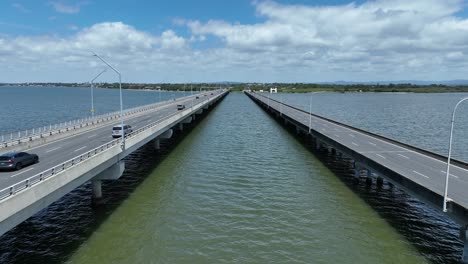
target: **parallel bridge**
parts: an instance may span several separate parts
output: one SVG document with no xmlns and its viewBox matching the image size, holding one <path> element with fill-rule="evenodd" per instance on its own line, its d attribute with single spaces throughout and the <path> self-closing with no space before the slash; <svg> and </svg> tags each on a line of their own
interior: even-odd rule
<svg viewBox="0 0 468 264">
<path fill-rule="evenodd" d="M 447 164 L 447 157 L 388 138 L 310 113 L 286 104 L 277 101 L 258 93 L 246 92 L 248 96 L 267 111 L 285 123 L 295 126 L 298 133 L 302 133 L 309 137 L 314 142 L 317 149 L 328 148 L 333 155 L 345 156 L 354 161 L 355 176 L 359 177 L 361 171 L 367 171 L 367 181 L 372 182 L 375 177 L 378 183 L 382 183 L 384 179 L 438 210 L 443 210 L 443 203 Z M 451 159 L 450 175 L 448 189 L 449 204 L 447 215 L 461 225 L 461 237 L 465 242 L 463 261 L 468 263 L 468 245 L 467 241 L 468 231 L 467 227 L 468 221 L 468 163 Z"/>
</svg>

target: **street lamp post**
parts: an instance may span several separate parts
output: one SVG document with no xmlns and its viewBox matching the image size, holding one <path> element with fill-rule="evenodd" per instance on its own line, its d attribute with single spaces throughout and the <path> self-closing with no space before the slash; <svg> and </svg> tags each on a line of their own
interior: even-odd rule
<svg viewBox="0 0 468 264">
<path fill-rule="evenodd" d="M 447 163 L 446 177 L 445 184 L 444 199 L 443 208 L 443 212 L 447 212 L 448 188 L 449 175 L 450 175 L 449 171 L 450 171 L 451 151 L 452 142 L 455 116 L 456 111 L 459 105 L 463 102 L 467 100 L 468 100 L 468 97 L 461 99 L 455 106 L 452 114 L 451 125 L 450 135 L 449 144 L 449 149 Z"/>
<path fill-rule="evenodd" d="M 105 69 L 99 73 L 96 77 L 91 80 L 91 109 L 92 117 L 94 120 L 94 115 L 95 111 L 94 106 L 94 94 L 93 90 L 94 86 L 94 80 L 95 80 L 101 75 L 108 70 L 106 69 Z"/>
<path fill-rule="evenodd" d="M 312 92 L 309 98 L 309 134 L 311 133 L 311 129 L 312 117 Z"/>
<path fill-rule="evenodd" d="M 118 71 L 112 66 L 98 55 L 97 54 L 93 52 L 93 55 L 98 58 L 105 64 L 109 67 L 118 75 L 119 79 L 119 87 L 120 105 L 120 117 L 122 132 L 122 139 L 121 148 L 124 149 L 125 147 L 125 137 L 123 125 L 123 105 L 122 94 L 121 77 L 121 73 Z"/>
</svg>

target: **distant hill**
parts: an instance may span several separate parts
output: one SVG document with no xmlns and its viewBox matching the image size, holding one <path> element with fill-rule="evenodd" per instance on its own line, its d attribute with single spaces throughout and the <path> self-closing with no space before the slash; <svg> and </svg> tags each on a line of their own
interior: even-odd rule
<svg viewBox="0 0 468 264">
<path fill-rule="evenodd" d="M 362 84 L 365 85 L 375 85 L 379 84 L 383 85 L 394 84 L 404 84 L 425 85 L 430 85 L 434 84 L 439 85 L 455 86 L 462 85 L 468 85 L 468 80 L 463 80 L 458 80 L 436 81 L 430 81 L 410 80 L 388 81 L 384 81 L 362 82 L 353 82 L 345 81 L 325 82 L 321 82 L 321 84 L 327 84 L 348 85 Z"/>
</svg>

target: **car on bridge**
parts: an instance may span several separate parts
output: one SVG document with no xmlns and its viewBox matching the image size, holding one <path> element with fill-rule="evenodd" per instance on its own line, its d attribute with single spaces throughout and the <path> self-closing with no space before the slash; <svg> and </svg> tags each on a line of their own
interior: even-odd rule
<svg viewBox="0 0 468 264">
<path fill-rule="evenodd" d="M 123 127 L 120 123 L 119 125 L 115 125 L 112 130 L 112 137 L 115 138 L 123 136 L 121 135 L 126 135 L 132 132 L 133 132 L 132 128 L 130 125 L 124 124 L 123 123 Z"/>
<path fill-rule="evenodd" d="M 19 170 L 23 168 L 25 166 L 39 162 L 39 158 L 38 155 L 34 154 L 30 154 L 25 152 L 10 152 L 4 154 L 0 156 L 0 169 L 12 169 Z"/>
<path fill-rule="evenodd" d="M 177 110 L 181 110 L 185 109 L 185 105 L 181 104 L 178 104 L 177 106 Z"/>
</svg>

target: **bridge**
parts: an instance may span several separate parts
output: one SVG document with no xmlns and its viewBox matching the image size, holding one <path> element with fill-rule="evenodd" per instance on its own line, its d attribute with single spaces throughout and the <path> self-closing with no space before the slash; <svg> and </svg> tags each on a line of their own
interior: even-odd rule
<svg viewBox="0 0 468 264">
<path fill-rule="evenodd" d="M 170 138 L 173 133 L 173 129 L 183 130 L 184 125 L 193 121 L 196 117 L 208 108 L 212 107 L 229 92 L 224 89 L 214 90 L 160 103 L 148 105 L 127 110 L 123 116 L 125 123 L 132 126 L 133 131 L 122 138 L 112 139 L 112 127 L 120 122 L 120 115 L 116 112 L 89 119 L 78 120 L 21 133 L 15 133 L 3 138 L 0 142 L 0 154 L 12 151 L 26 151 L 39 155 L 40 162 L 24 168 L 18 171 L 0 172 L 0 236 L 6 232 L 71 191 L 88 181 L 92 181 L 94 202 L 102 198 L 101 180 L 116 180 L 120 178 L 125 168 L 124 158 L 147 143 L 153 144 L 157 150 L 160 146 L 160 140 Z M 185 109 L 177 110 L 177 104 L 185 104 Z"/>
<path fill-rule="evenodd" d="M 355 177 L 360 177 L 364 170 L 368 183 L 375 181 L 380 185 L 385 180 L 438 210 L 443 209 L 447 162 L 447 157 L 388 138 L 313 114 L 275 100 L 255 92 L 245 92 L 248 96 L 272 115 L 286 125 L 295 128 L 298 134 L 302 134 L 314 143 L 316 149 L 324 149 L 336 157 L 346 157 L 350 159 L 355 172 Z M 448 208 L 447 215 L 461 226 L 460 231 L 461 238 L 465 243 L 462 259 L 464 263 L 468 263 L 468 245 L 467 240 L 468 228 L 468 163 L 456 160 L 451 160 L 450 175 L 448 189 Z"/>
</svg>

